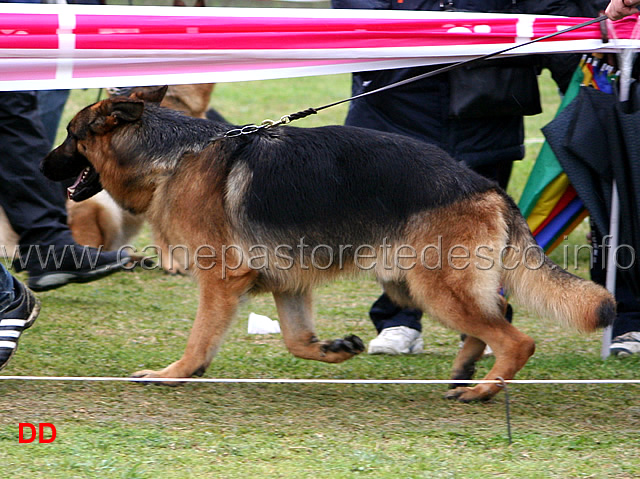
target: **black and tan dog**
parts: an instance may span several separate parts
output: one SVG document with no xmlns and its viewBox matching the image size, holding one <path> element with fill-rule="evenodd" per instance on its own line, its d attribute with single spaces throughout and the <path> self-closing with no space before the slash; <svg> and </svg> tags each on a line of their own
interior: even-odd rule
<svg viewBox="0 0 640 479">
<path fill-rule="evenodd" d="M 418 307 L 451 328 L 468 336 L 455 362 L 453 379 L 469 379 L 486 343 L 494 349 L 496 360 L 487 378 L 513 378 L 534 352 L 534 341 L 503 319 L 500 289 L 503 285 L 515 300 L 541 314 L 587 332 L 610 323 L 616 311 L 613 297 L 603 288 L 565 272 L 539 253 L 527 226 L 513 201 L 497 186 L 458 163 L 436 147 L 396 135 L 343 126 L 315 128 L 276 127 L 241 136 L 221 138 L 229 125 L 187 117 L 156 105 L 162 98 L 162 89 L 144 99 L 117 97 L 101 101 L 80 111 L 68 125 L 68 138 L 43 161 L 43 173 L 54 181 L 79 176 L 69 195 L 78 202 L 105 188 L 128 211 L 143 213 L 169 245 L 186 245 L 191 253 L 189 265 L 200 286 L 199 308 L 183 357 L 161 371 L 137 371 L 136 377 L 180 378 L 203 374 L 220 346 L 242 295 L 257 292 L 273 292 L 287 349 L 297 357 L 338 363 L 363 351 L 362 341 L 353 335 L 337 340 L 319 340 L 314 333 L 311 292 L 315 285 L 340 275 L 370 270 L 397 303 Z M 500 390 L 495 384 L 481 384 L 472 388 L 456 387 L 447 396 L 464 401 L 487 399 Z"/>
</svg>

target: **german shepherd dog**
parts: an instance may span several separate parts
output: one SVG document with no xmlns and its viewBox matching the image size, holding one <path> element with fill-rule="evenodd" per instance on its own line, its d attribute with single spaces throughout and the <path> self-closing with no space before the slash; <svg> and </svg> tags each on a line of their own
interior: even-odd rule
<svg viewBox="0 0 640 479">
<path fill-rule="evenodd" d="M 234 316 L 240 297 L 247 293 L 270 292 L 274 295 L 286 348 L 297 357 L 339 363 L 363 351 L 363 341 L 352 335 L 336 340 L 318 340 L 313 328 L 312 289 L 320 282 L 365 270 L 373 274 L 398 305 L 418 307 L 445 325 L 467 336 L 453 366 L 453 385 L 447 396 L 464 402 L 489 399 L 501 389 L 491 382 L 464 388 L 454 380 L 471 378 L 475 363 L 488 343 L 497 357 L 486 379 L 512 379 L 534 352 L 534 341 L 503 319 L 501 286 L 522 306 L 586 332 L 610 324 L 615 315 L 615 300 L 604 288 L 565 272 L 541 253 L 516 205 L 497 185 L 450 158 L 440 148 L 401 136 L 346 126 L 303 128 L 280 126 L 245 135 L 225 137 L 226 124 L 188 117 L 158 106 L 164 89 L 142 98 L 116 97 L 98 102 L 83 109 L 69 122 L 67 139 L 42 161 L 43 174 L 56 181 L 78 177 L 69 194 L 74 201 L 82 201 L 105 188 L 124 209 L 143 214 L 167 243 L 189 247 L 189 266 L 198 282 L 200 294 L 197 315 L 182 358 L 159 371 L 145 370 L 134 373 L 134 377 L 183 378 L 203 374 L 218 350 Z"/>
</svg>

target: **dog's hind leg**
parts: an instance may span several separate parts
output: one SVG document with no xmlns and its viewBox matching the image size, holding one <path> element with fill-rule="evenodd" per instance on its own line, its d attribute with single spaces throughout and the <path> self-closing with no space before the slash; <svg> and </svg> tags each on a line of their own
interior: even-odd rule
<svg viewBox="0 0 640 479">
<path fill-rule="evenodd" d="M 187 378 L 194 375 L 201 376 L 209 365 L 222 343 L 225 334 L 233 321 L 240 298 L 248 289 L 257 275 L 255 271 L 243 275 L 239 274 L 224 280 L 218 277 L 216 272 L 200 272 L 198 279 L 200 296 L 197 314 L 188 339 L 184 355 L 181 359 L 158 371 L 146 370 L 135 372 L 132 377 L 167 378 Z M 173 385 L 179 384 L 176 382 L 168 382 L 162 384 Z"/>
<path fill-rule="evenodd" d="M 490 345 L 496 358 L 494 365 L 484 379 L 488 380 L 505 379 L 513 379 L 518 371 L 524 366 L 535 349 L 534 341 L 528 336 L 518 330 L 502 318 L 482 318 L 473 325 L 465 327 L 466 333 L 480 336 L 482 341 Z M 462 402 L 469 402 L 481 400 L 488 400 L 500 391 L 500 385 L 487 383 L 471 387 L 459 387 L 449 390 L 445 397 L 451 399 L 457 399 Z"/>
<path fill-rule="evenodd" d="M 334 363 L 342 362 L 364 351 L 364 344 L 360 338 L 354 335 L 349 335 L 342 339 L 320 341 L 315 335 L 312 311 L 312 297 L 310 292 L 301 294 L 283 293 L 273 293 L 280 320 L 283 337 L 287 348 L 296 357 Z"/>
<path fill-rule="evenodd" d="M 498 288 L 491 285 L 495 282 L 487 273 L 470 268 L 464 271 L 456 271 L 446 268 L 437 272 L 421 271 L 417 268 L 408 274 L 410 289 L 413 297 L 427 314 L 453 329 L 466 334 L 468 338 L 454 365 L 453 380 L 466 378 L 470 373 L 486 342 L 493 349 L 496 360 L 492 368 L 485 378 L 489 380 L 504 379 L 512 379 L 525 364 L 534 351 L 534 341 L 507 322 L 502 313 Z M 489 399 L 501 390 L 499 385 L 487 383 L 471 387 L 458 387 L 450 390 L 445 397 L 467 402 Z"/>
</svg>

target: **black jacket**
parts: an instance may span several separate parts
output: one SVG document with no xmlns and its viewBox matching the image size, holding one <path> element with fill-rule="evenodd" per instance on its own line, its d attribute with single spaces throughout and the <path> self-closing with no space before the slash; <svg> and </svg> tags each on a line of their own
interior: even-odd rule
<svg viewBox="0 0 640 479">
<path fill-rule="evenodd" d="M 395 0 L 332 0 L 332 8 L 369 9 L 394 9 L 428 11 L 438 11 L 452 9 L 466 11 L 503 13 L 519 13 L 576 16 L 595 16 L 599 9 L 603 9 L 608 2 L 604 0 L 405 0 L 401 1 Z"/>
<path fill-rule="evenodd" d="M 504 116 L 493 116 L 488 112 L 486 118 L 450 118 L 450 83 L 448 74 L 429 78 L 354 101 L 350 105 L 346 124 L 408 135 L 439 146 L 459 161 L 463 161 L 473 168 L 499 162 L 520 160 L 524 155 L 524 125 L 522 115 Z M 332 0 L 333 8 L 422 10 L 426 11 L 438 11 L 450 9 L 481 12 L 550 14 L 576 16 L 587 14 L 582 4 L 590 2 L 551 0 L 403 0 Z M 356 94 L 412 77 L 440 66 L 423 67 L 355 73 L 353 77 L 352 93 Z"/>
</svg>

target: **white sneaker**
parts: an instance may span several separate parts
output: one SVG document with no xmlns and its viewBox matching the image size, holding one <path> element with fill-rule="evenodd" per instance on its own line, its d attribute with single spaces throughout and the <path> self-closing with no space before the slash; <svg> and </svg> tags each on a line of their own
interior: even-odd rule
<svg viewBox="0 0 640 479">
<path fill-rule="evenodd" d="M 618 336 L 613 339 L 610 346 L 610 352 L 612 355 L 622 357 L 640 353 L 640 332 L 629 332 Z"/>
<path fill-rule="evenodd" d="M 423 351 L 423 340 L 419 331 L 405 326 L 397 326 L 384 329 L 378 336 L 369 343 L 368 354 L 387 354 L 391 355 L 408 354 L 421 354 Z"/>
</svg>

